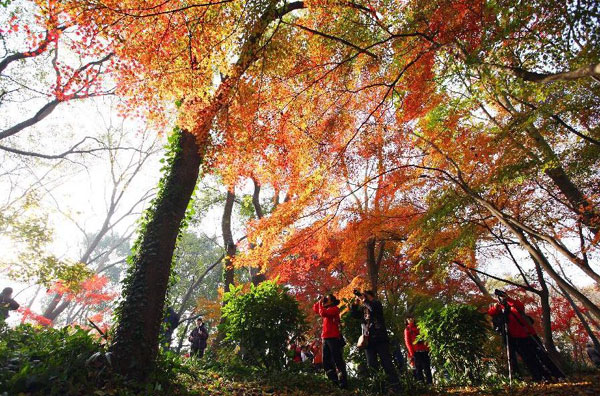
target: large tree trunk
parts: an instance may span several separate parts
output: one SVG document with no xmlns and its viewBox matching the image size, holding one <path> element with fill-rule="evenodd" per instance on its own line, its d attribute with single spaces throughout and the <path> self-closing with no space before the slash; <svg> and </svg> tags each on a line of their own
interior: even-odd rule
<svg viewBox="0 0 600 396">
<path fill-rule="evenodd" d="M 217 90 L 207 106 L 201 109 L 195 107 L 195 100 L 184 101 L 182 111 L 188 109 L 198 116 L 193 135 L 184 130 L 180 138 L 181 151 L 177 154 L 169 173 L 164 179 L 165 193 L 157 196 L 154 210 L 142 235 L 140 244 L 124 288 L 125 297 L 119 309 L 119 320 L 113 343 L 110 348 L 114 357 L 113 361 L 118 371 L 130 378 L 144 379 L 152 370 L 158 350 L 158 336 L 174 248 L 180 225 L 194 189 L 204 151 L 208 142 L 210 129 L 217 114 L 229 100 L 235 83 L 256 60 L 263 47 L 261 39 L 269 24 L 287 13 L 304 7 L 304 2 L 299 1 L 286 4 L 277 10 L 274 3 L 249 27 L 237 61 L 231 68 L 231 75 L 223 77 Z"/>
<path fill-rule="evenodd" d="M 163 187 L 156 199 L 155 206 L 149 214 L 134 257 L 132 266 L 125 282 L 123 293 L 125 297 L 118 309 L 119 320 L 113 342 L 110 348 L 113 355 L 113 361 L 118 371 L 132 378 L 144 378 L 151 370 L 158 351 L 158 340 L 173 255 L 179 230 L 192 194 L 196 184 L 202 159 L 202 153 L 194 135 L 186 131 L 178 131 L 177 150 L 167 174 L 163 176 Z"/>
</svg>

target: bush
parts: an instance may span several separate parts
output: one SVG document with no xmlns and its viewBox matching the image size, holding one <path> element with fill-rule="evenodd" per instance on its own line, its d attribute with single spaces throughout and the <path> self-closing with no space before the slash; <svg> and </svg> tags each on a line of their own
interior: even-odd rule
<svg viewBox="0 0 600 396">
<path fill-rule="evenodd" d="M 90 376 L 87 369 L 87 361 L 93 355 L 104 350 L 99 341 L 80 328 L 67 328 L 59 329 L 34 327 L 30 325 L 22 325 L 12 329 L 5 329 L 0 338 L 0 392 L 6 392 L 10 394 L 27 393 L 34 393 L 48 395 L 83 394 L 86 387 L 95 382 L 96 378 Z"/>
<path fill-rule="evenodd" d="M 224 295 L 225 304 L 222 310 L 223 323 L 220 329 L 225 335 L 225 340 L 234 343 L 240 347 L 251 364 L 262 365 L 267 368 L 279 370 L 284 366 L 287 343 L 290 337 L 303 332 L 306 328 L 304 315 L 300 309 L 297 301 L 289 295 L 284 287 L 269 281 L 256 286 L 251 286 L 250 292 L 244 293 L 240 285 Z"/>
<path fill-rule="evenodd" d="M 477 383 L 481 382 L 484 365 L 484 345 L 487 340 L 488 327 L 483 313 L 478 312 L 475 306 L 452 304 L 437 310 L 431 309 L 427 310 L 419 322 L 420 337 L 429 344 L 432 361 L 433 365 L 439 369 L 445 369 L 451 380 L 460 383 L 466 382 Z"/>
</svg>

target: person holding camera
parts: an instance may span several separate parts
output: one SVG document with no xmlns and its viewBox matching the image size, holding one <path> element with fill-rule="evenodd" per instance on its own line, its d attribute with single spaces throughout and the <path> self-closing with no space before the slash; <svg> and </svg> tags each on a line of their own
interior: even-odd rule
<svg viewBox="0 0 600 396">
<path fill-rule="evenodd" d="M 525 315 L 523 303 L 508 296 L 504 291 L 496 289 L 495 294 L 498 298 L 498 303 L 493 304 L 488 310 L 488 314 L 493 317 L 493 322 L 498 323 L 498 319 L 502 319 L 503 336 L 506 337 L 505 343 L 509 349 L 508 356 L 516 352 L 522 359 L 531 374 L 534 381 L 541 381 L 548 375 L 538 356 L 539 352 L 537 343 L 533 336 L 536 332 L 531 325 L 529 318 Z M 511 370 L 514 363 L 514 359 L 510 359 L 510 367 Z M 509 350 L 514 349 L 513 353 Z"/>
<path fill-rule="evenodd" d="M 415 319 L 412 315 L 408 315 L 405 322 L 406 326 L 404 333 L 405 343 L 410 361 L 411 366 L 414 368 L 414 374 L 417 380 L 422 381 L 426 381 L 427 384 L 432 384 L 432 379 L 431 366 L 428 346 L 424 341 L 418 340 L 420 332 L 416 324 Z"/>
<path fill-rule="evenodd" d="M 322 357 L 323 367 L 329 379 L 343 389 L 347 389 L 347 374 L 346 365 L 343 356 L 343 341 L 340 329 L 340 311 L 338 307 L 340 302 L 333 294 L 329 294 L 321 298 L 313 305 L 313 311 L 323 318 L 323 326 L 321 336 L 323 340 L 322 353 Z M 339 378 L 336 372 L 336 368 L 339 373 Z"/>
<path fill-rule="evenodd" d="M 204 356 L 204 352 L 207 346 L 207 340 L 209 336 L 208 332 L 201 317 L 196 320 L 196 327 L 192 331 L 188 339 L 191 344 L 191 350 L 190 357 L 201 358 Z"/>
<path fill-rule="evenodd" d="M 379 366 L 378 356 L 380 361 L 392 389 L 397 392 L 400 388 L 398 375 L 394 366 L 392 355 L 390 351 L 390 345 L 384 318 L 382 305 L 373 291 L 369 290 L 362 293 L 357 290 L 353 290 L 356 298 L 351 307 L 351 316 L 361 319 L 362 335 L 363 345 L 365 351 L 368 367 L 377 370 Z"/>
</svg>

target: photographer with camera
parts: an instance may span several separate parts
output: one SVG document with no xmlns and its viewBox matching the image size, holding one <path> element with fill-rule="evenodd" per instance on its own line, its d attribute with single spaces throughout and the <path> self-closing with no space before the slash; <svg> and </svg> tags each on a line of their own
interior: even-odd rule
<svg viewBox="0 0 600 396">
<path fill-rule="evenodd" d="M 564 376 L 547 355 L 543 347 L 540 343 L 535 330 L 530 323 L 530 319 L 525 313 L 523 303 L 508 296 L 506 292 L 496 289 L 495 294 L 498 299 L 498 303 L 493 304 L 488 310 L 488 314 L 493 318 L 494 327 L 502 333 L 507 350 L 509 362 L 509 374 L 512 378 L 512 370 L 516 360 L 512 356 L 515 352 L 519 355 L 527 367 L 534 381 L 550 380 L 554 376 L 561 378 Z M 544 367 L 545 364 L 551 367 Z"/>
<path fill-rule="evenodd" d="M 400 391 L 399 379 L 393 363 L 383 312 L 383 308 L 381 302 L 376 298 L 376 294 L 371 289 L 363 293 L 355 289 L 354 293 L 356 297 L 351 307 L 351 315 L 361 320 L 362 335 L 359 346 L 365 349 L 367 365 L 376 371 L 379 367 L 378 355 L 391 387 L 396 392 Z"/>
<path fill-rule="evenodd" d="M 332 294 L 328 294 L 317 301 L 313 306 L 313 311 L 323 318 L 323 326 L 321 336 L 323 340 L 322 353 L 322 364 L 328 378 L 342 389 L 347 389 L 347 376 L 346 365 L 343 358 L 343 341 L 340 329 L 340 311 L 338 307 L 340 301 Z M 339 378 L 335 370 L 339 371 Z"/>
</svg>

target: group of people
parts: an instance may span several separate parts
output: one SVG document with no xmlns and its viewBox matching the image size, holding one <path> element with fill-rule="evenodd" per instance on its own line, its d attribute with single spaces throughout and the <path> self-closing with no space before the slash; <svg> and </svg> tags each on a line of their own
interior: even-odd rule
<svg viewBox="0 0 600 396">
<path fill-rule="evenodd" d="M 525 313 L 523 303 L 508 296 L 505 292 L 497 290 L 498 302 L 491 305 L 487 312 L 491 317 L 495 328 L 501 332 L 506 347 L 510 375 L 520 374 L 517 362 L 517 355 L 521 357 L 534 381 L 553 381 L 562 379 L 566 376 L 555 363 L 545 349 L 533 326 L 533 320 Z M 361 320 L 361 334 L 357 346 L 364 350 L 368 367 L 376 370 L 381 366 L 385 372 L 390 388 L 394 391 L 398 391 L 400 386 L 398 374 L 393 363 L 398 346 L 392 351 L 385 323 L 382 305 L 373 291 L 362 292 L 354 290 L 355 298 L 350 308 L 351 315 Z M 346 364 L 343 357 L 343 348 L 345 342 L 341 334 L 339 300 L 331 293 L 317 300 L 312 310 L 322 318 L 322 366 L 328 378 L 342 388 L 346 388 L 348 384 Z M 432 384 L 432 373 L 428 345 L 419 338 L 419 330 L 414 317 L 409 315 L 406 319 L 404 339 L 409 360 L 416 378 L 428 384 Z M 588 351 L 589 359 L 600 368 L 600 353 L 589 342 Z"/>
<path fill-rule="evenodd" d="M 320 338 L 315 338 L 311 343 L 306 343 L 301 339 L 296 342 L 292 341 L 289 345 L 290 357 L 291 362 L 296 363 L 309 363 L 316 371 L 322 369 L 322 344 Z"/>
<path fill-rule="evenodd" d="M 518 353 L 530 373 L 534 381 L 553 381 L 562 379 L 566 377 L 550 357 L 544 348 L 542 343 L 533 326 L 533 321 L 525 312 L 523 303 L 508 296 L 504 291 L 496 290 L 495 293 L 499 301 L 489 307 L 488 313 L 491 317 L 495 328 L 503 337 L 504 344 L 507 349 L 509 375 L 515 374 L 520 375 L 517 360 Z"/>
<path fill-rule="evenodd" d="M 382 305 L 373 291 L 368 290 L 363 293 L 355 289 L 354 293 L 356 297 L 351 306 L 351 315 L 361 321 L 361 335 L 357 346 L 365 351 L 367 366 L 371 369 L 376 370 L 381 366 L 384 371 L 391 390 L 397 392 L 401 391 L 399 377 L 396 369 L 385 322 Z M 319 299 L 313 306 L 313 311 L 323 318 L 322 337 L 323 341 L 322 358 L 322 365 L 328 378 L 342 388 L 347 388 L 348 384 L 346 365 L 343 358 L 343 347 L 345 343 L 341 333 L 339 301 L 332 293 Z M 409 357 L 416 378 L 431 384 L 432 380 L 428 345 L 418 339 L 419 330 L 413 317 L 408 317 L 406 322 L 405 339 Z"/>
</svg>

